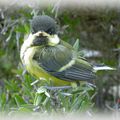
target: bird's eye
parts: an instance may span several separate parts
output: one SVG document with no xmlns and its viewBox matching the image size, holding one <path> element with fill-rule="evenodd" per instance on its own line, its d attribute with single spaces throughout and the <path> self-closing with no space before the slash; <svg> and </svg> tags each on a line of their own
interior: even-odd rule
<svg viewBox="0 0 120 120">
<path fill-rule="evenodd" d="M 52 34 L 51 30 L 50 32 L 49 30 L 48 34 Z"/>
<path fill-rule="evenodd" d="M 50 34 L 51 36 L 53 33 L 53 29 L 49 29 L 45 31 L 47 32 L 46 33 Z"/>
<path fill-rule="evenodd" d="M 52 33 L 52 31 L 46 31 L 47 33 L 51 35 Z"/>
</svg>

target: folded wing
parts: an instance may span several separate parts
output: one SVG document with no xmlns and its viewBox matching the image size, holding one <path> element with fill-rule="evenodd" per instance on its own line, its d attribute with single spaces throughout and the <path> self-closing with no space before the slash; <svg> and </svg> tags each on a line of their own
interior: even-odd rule
<svg viewBox="0 0 120 120">
<path fill-rule="evenodd" d="M 86 61 L 82 59 L 77 58 L 77 56 L 74 51 L 70 49 L 65 47 L 62 45 L 58 45 L 53 47 L 48 47 L 44 48 L 37 53 L 35 54 L 34 59 L 35 60 L 39 63 L 39 66 L 43 68 L 45 71 L 54 76 L 60 79 L 67 81 L 85 81 L 92 82 L 95 78 L 95 74 L 91 65 Z"/>
</svg>

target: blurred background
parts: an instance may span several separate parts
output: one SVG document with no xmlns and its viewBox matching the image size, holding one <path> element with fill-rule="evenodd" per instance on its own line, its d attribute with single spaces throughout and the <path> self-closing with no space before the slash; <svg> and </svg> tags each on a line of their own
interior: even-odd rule
<svg viewBox="0 0 120 120">
<path fill-rule="evenodd" d="M 36 111 L 40 109 L 40 111 L 52 108 L 49 105 L 57 106 L 60 109 L 61 103 L 65 105 L 64 100 L 69 100 L 70 102 L 68 106 L 66 107 L 66 111 L 73 110 L 81 110 L 81 107 L 78 108 L 75 106 L 75 100 L 79 99 L 77 94 L 76 99 L 74 97 L 73 104 L 71 104 L 72 98 L 69 99 L 63 96 L 61 97 L 59 96 L 61 101 L 57 100 L 57 98 L 48 104 L 46 97 L 44 95 L 40 96 L 41 92 L 38 96 L 38 92 L 36 95 L 36 86 L 32 86 L 31 83 L 36 80 L 27 73 L 25 73 L 21 63 L 19 53 L 20 55 L 20 48 L 24 40 L 26 35 L 30 33 L 30 21 L 33 17 L 33 16 L 46 14 L 52 17 L 57 21 L 58 27 L 58 33 L 60 38 L 72 45 L 79 39 L 77 46 L 79 46 L 80 53 L 84 57 L 92 64 L 103 64 L 118 69 L 114 71 L 102 71 L 97 73 L 97 78 L 95 82 L 96 88 L 91 96 L 90 94 L 89 98 L 82 100 L 86 102 L 83 106 L 85 109 L 86 104 L 90 102 L 92 110 L 97 111 L 120 111 L 120 10 L 116 8 L 104 8 L 95 10 L 88 7 L 82 8 L 77 8 L 73 7 L 69 8 L 61 6 L 61 2 L 60 0 L 54 4 L 51 4 L 44 7 L 39 6 L 39 3 L 36 8 L 35 5 L 30 4 L 24 5 L 16 5 L 16 1 L 6 5 L 0 5 L 0 111 L 22 110 L 28 111 L 32 109 L 32 110 Z M 47 92 L 55 97 L 55 93 Z M 89 93 L 89 91 L 91 88 L 87 91 L 86 88 L 82 88 L 85 90 Z M 41 102 L 44 109 L 40 108 Z M 63 91 L 59 91 L 61 95 Z M 41 86 L 37 85 L 38 89 Z M 69 91 L 68 90 L 66 96 L 68 95 Z M 82 105 L 80 100 L 80 106 Z M 61 108 L 64 109 L 63 105 Z M 35 102 L 37 98 L 37 103 Z M 76 104 L 78 107 L 78 102 Z"/>
</svg>

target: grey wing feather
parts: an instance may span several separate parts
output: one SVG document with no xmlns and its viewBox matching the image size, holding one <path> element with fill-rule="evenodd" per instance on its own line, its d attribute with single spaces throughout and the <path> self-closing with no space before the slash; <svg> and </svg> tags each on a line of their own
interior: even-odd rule
<svg viewBox="0 0 120 120">
<path fill-rule="evenodd" d="M 63 46 L 61 45 L 57 45 L 59 46 L 52 47 L 48 47 L 48 46 L 45 48 L 38 50 L 36 54 L 34 55 L 33 59 L 37 61 L 39 63 L 40 67 L 44 68 L 47 72 L 55 72 L 59 70 L 59 69 L 65 65 L 70 61 L 72 60 L 72 55 L 70 51 Z"/>
<path fill-rule="evenodd" d="M 72 60 L 74 56 L 71 50 L 68 49 L 61 45 L 59 45 L 55 47 L 48 47 L 45 49 L 43 49 L 40 53 L 35 55 L 34 58 L 37 62 L 38 60 L 40 64 L 39 63 L 40 67 L 42 67 L 47 72 L 52 75 L 60 79 L 68 81 L 86 81 L 90 82 L 94 80 L 92 79 L 95 79 L 95 73 L 94 73 L 91 65 L 84 60 L 80 60 L 79 62 L 79 59 L 74 62 L 76 63 L 72 65 L 72 66 L 65 70 L 61 71 L 59 71 L 61 67 L 65 66 L 67 64 Z"/>
<path fill-rule="evenodd" d="M 76 62 L 74 65 L 67 69 L 61 72 L 57 72 L 53 74 L 55 76 L 64 80 L 70 81 L 74 81 L 72 80 L 77 81 L 81 81 L 79 80 L 84 81 L 93 82 L 93 81 L 96 77 L 95 73 L 93 72 L 91 67 L 86 68 L 86 65 L 84 68 L 83 65 L 79 64 L 78 66 Z"/>
</svg>

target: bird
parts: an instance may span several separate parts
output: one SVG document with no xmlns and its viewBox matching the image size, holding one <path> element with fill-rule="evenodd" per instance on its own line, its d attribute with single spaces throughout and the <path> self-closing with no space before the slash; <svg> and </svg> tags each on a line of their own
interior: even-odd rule
<svg viewBox="0 0 120 120">
<path fill-rule="evenodd" d="M 81 82 L 89 83 L 93 83 L 96 78 L 96 73 L 92 64 L 91 64 L 84 58 L 77 54 L 79 53 L 73 48 L 73 46 L 66 42 L 61 39 L 60 38 L 57 31 L 57 24 L 55 20 L 51 17 L 46 15 L 40 15 L 33 17 L 30 24 L 31 28 L 31 31 L 27 39 L 25 39 L 21 47 L 20 53 L 20 57 L 23 64 L 25 68 L 31 75 L 40 80 L 44 80 L 49 81 L 51 86 L 65 86 L 80 85 Z"/>
</svg>

